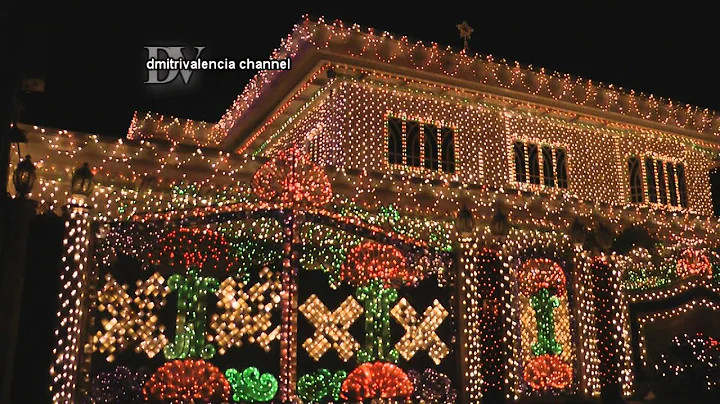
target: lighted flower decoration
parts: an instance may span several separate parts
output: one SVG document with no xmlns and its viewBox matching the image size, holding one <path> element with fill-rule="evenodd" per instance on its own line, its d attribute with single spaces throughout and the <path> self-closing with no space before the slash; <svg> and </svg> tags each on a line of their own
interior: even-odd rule
<svg viewBox="0 0 720 404">
<path fill-rule="evenodd" d="M 542 289 L 550 289 L 555 295 L 560 296 L 565 293 L 566 278 L 562 269 L 557 263 L 549 259 L 543 258 L 539 258 L 529 260 L 523 264 L 518 276 L 519 277 L 520 293 L 528 297 L 534 295 Z"/>
<path fill-rule="evenodd" d="M 292 148 L 287 150 L 279 151 L 275 157 L 261 166 L 256 172 L 252 181 L 252 189 L 261 199 L 272 202 L 286 203 L 309 204 L 315 206 L 320 206 L 329 202 L 332 198 L 332 190 L 330 182 L 324 170 L 312 162 L 309 155 L 299 148 Z"/>
<path fill-rule="evenodd" d="M 412 285 L 422 278 L 423 274 L 415 268 L 409 266 L 406 258 L 398 249 L 393 246 L 378 243 L 374 241 L 367 241 L 356 246 L 348 253 L 346 261 L 341 267 L 340 276 L 341 280 L 357 287 L 369 285 L 374 280 L 379 280 L 386 286 L 408 286 Z"/>
<path fill-rule="evenodd" d="M 173 403 L 182 403 L 192 400 L 203 402 L 228 402 L 231 397 L 231 388 L 227 379 L 217 367 L 201 359 L 197 360 L 187 359 L 168 362 L 156 371 L 144 386 L 143 391 L 146 400 L 156 400 Z"/>
<path fill-rule="evenodd" d="M 365 363 L 359 366 L 350 373 L 343 383 L 341 389 L 341 397 L 343 400 L 362 401 L 366 399 L 385 398 L 406 399 L 413 393 L 414 387 L 408 376 L 404 371 L 394 364 L 382 362 L 376 362 L 372 363 Z"/>
<path fill-rule="evenodd" d="M 109 372 L 105 372 L 100 374 L 95 377 L 92 383 L 90 393 L 93 403 L 122 404 L 133 404 L 144 401 L 143 392 L 143 384 L 148 376 L 139 372 L 134 372 L 124 366 L 119 366 Z"/>
<path fill-rule="evenodd" d="M 570 385 L 572 381 L 572 369 L 570 365 L 561 360 L 560 356 L 547 354 L 536 357 L 526 364 L 524 372 L 524 379 L 533 389 L 540 390 L 545 390 L 549 388 L 553 388 L 562 389 Z"/>
<path fill-rule="evenodd" d="M 210 229 L 188 228 L 179 228 L 160 234 L 157 240 L 153 240 L 155 247 L 149 251 L 147 261 L 152 265 L 161 265 L 184 269 L 195 268 L 206 274 L 229 273 L 237 273 L 242 269 L 241 262 L 224 236 Z"/>
<path fill-rule="evenodd" d="M 457 391 L 452 387 L 452 383 L 448 376 L 442 373 L 436 371 L 428 367 L 423 373 L 412 370 L 408 371 L 408 376 L 414 386 L 413 398 L 419 402 L 439 404 L 455 404 L 457 400 Z"/>
<path fill-rule="evenodd" d="M 677 263 L 677 275 L 682 278 L 692 276 L 706 276 L 710 278 L 712 277 L 712 265 L 707 255 L 703 251 L 696 249 L 688 248 L 683 251 L 680 258 Z"/>
</svg>

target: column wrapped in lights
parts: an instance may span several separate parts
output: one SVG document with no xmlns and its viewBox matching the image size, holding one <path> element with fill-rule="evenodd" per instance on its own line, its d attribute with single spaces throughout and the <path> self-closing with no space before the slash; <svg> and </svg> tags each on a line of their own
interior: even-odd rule
<svg viewBox="0 0 720 404">
<path fill-rule="evenodd" d="M 299 262 L 300 230 L 305 216 L 295 210 L 284 211 L 283 224 L 283 233 L 284 237 L 281 279 L 281 349 L 280 354 L 281 358 L 279 384 L 280 399 L 283 403 L 296 402 L 297 362 L 297 326 L 298 292 L 297 280 L 299 273 Z"/>
<path fill-rule="evenodd" d="M 618 279 L 614 277 L 611 264 L 605 256 L 601 255 L 592 259 L 591 270 L 594 288 L 593 293 L 593 308 L 595 323 L 595 329 L 597 333 L 597 347 L 599 359 L 599 379 L 602 396 L 620 396 L 620 378 L 619 357 L 621 348 L 618 343 L 621 336 L 617 335 L 619 331 L 618 304 Z"/>
<path fill-rule="evenodd" d="M 82 177 L 77 180 L 85 185 L 77 188 L 78 193 L 71 199 L 68 208 L 68 218 L 65 223 L 66 233 L 63 243 L 65 249 L 65 253 L 62 259 L 64 266 L 60 275 L 61 285 L 59 309 L 57 313 L 59 323 L 56 332 L 57 344 L 53 351 L 55 360 L 51 369 L 51 384 L 52 400 L 54 404 L 65 404 L 77 402 L 76 390 L 78 369 L 79 364 L 83 322 L 83 317 L 87 311 L 85 307 L 89 265 L 90 230 L 89 209 L 83 198 L 88 196 L 93 186 L 88 184 L 88 177 Z M 92 184 L 92 177 L 90 176 L 89 184 Z"/>
</svg>

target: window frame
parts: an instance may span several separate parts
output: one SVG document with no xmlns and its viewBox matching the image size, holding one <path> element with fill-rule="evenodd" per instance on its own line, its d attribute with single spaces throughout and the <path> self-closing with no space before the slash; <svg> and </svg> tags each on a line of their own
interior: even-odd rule
<svg viewBox="0 0 720 404">
<path fill-rule="evenodd" d="M 520 189 L 539 190 L 557 192 L 565 192 L 570 190 L 570 172 L 568 147 L 561 144 L 546 142 L 524 137 L 516 137 L 511 139 L 509 146 L 510 156 L 510 182 Z M 531 153 L 534 148 L 537 158 L 533 159 Z M 545 173 L 548 167 L 550 172 L 550 177 Z M 562 153 L 563 159 L 558 159 L 558 154 Z M 523 162 L 522 166 L 518 166 L 519 161 Z M 550 151 L 550 160 L 546 160 Z M 523 154 L 518 156 L 518 150 Z"/>
<path fill-rule="evenodd" d="M 416 116 L 387 112 L 384 117 L 384 137 L 383 142 L 385 146 L 384 165 L 390 169 L 399 169 L 426 174 L 433 173 L 444 176 L 451 175 L 457 175 L 459 163 L 457 149 L 457 136 L 459 132 L 456 125 L 443 121 L 432 119 L 424 119 Z M 419 146 L 419 164 L 411 165 L 408 163 L 415 162 L 415 157 L 412 161 L 408 161 L 409 153 L 407 122 L 417 122 L 419 130 L 418 140 Z M 395 155 L 390 153 L 390 123 L 392 119 L 401 121 L 400 133 L 402 157 L 401 161 L 391 159 Z M 426 137 L 426 132 L 432 133 L 429 127 L 434 128 L 436 157 L 432 158 L 427 158 L 426 150 L 429 145 L 429 141 Z M 452 148 L 448 151 L 445 147 L 445 132 L 449 132 L 451 141 L 447 144 Z M 453 161 L 444 161 L 449 154 Z"/>
</svg>

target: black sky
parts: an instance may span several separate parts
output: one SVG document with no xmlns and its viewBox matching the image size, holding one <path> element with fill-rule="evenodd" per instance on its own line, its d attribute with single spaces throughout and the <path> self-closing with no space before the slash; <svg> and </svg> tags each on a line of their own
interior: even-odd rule
<svg viewBox="0 0 720 404">
<path fill-rule="evenodd" d="M 201 85 L 176 92 L 150 93 L 144 84 L 146 52 L 142 46 L 153 44 L 180 44 L 206 46 L 205 58 L 267 58 L 305 13 L 362 25 L 427 42 L 435 41 L 442 45 L 463 46 L 455 25 L 466 19 L 475 30 L 470 44 L 473 51 L 582 77 L 716 110 L 720 109 L 716 63 L 717 43 L 711 9 L 686 2 L 667 3 L 673 7 L 664 7 L 659 1 L 640 8 L 640 2 L 625 2 L 624 6 L 606 2 L 589 5 L 580 2 L 564 6 L 540 2 L 530 6 L 518 2 L 422 3 L 397 4 L 362 2 L 335 2 L 328 6 L 297 4 L 282 6 L 275 2 L 228 2 L 220 6 L 205 1 L 193 3 L 173 2 L 152 8 L 146 3 L 121 2 L 121 7 L 98 2 L 93 8 L 56 5 L 25 10 L 17 17 L 23 26 L 16 34 L 21 46 L 22 65 L 28 76 L 45 73 L 46 93 L 28 99 L 24 121 L 65 129 L 120 136 L 125 134 L 134 110 L 149 111 L 216 122 L 255 72 L 235 70 L 200 74 Z"/>
</svg>

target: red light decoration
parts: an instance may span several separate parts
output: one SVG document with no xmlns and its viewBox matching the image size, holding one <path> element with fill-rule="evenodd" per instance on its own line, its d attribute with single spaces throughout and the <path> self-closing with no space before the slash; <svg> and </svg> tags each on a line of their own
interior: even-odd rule
<svg viewBox="0 0 720 404">
<path fill-rule="evenodd" d="M 680 258 L 677 263 L 677 275 L 682 278 L 693 276 L 706 276 L 710 278 L 712 277 L 712 266 L 708 257 L 701 250 L 689 248 L 683 251 Z"/>
<path fill-rule="evenodd" d="M 310 156 L 298 147 L 278 152 L 275 157 L 261 166 L 256 172 L 252 181 L 252 189 L 261 199 L 272 202 L 286 203 L 307 204 L 314 206 L 320 206 L 329 202 L 333 196 L 330 182 L 324 170 L 310 161 Z"/>
<path fill-rule="evenodd" d="M 397 288 L 406 285 L 410 286 L 422 279 L 423 275 L 421 271 L 410 267 L 404 255 L 396 248 L 390 245 L 381 244 L 373 241 L 367 241 L 356 246 L 348 253 L 346 261 L 341 265 L 340 279 L 357 287 L 368 285 L 373 280 L 381 280 L 387 288 L 392 286 Z"/>
<path fill-rule="evenodd" d="M 391 363 L 381 362 L 368 362 L 359 366 L 348 375 L 341 387 L 341 397 L 343 400 L 358 401 L 362 401 L 366 399 L 383 398 L 408 399 L 414 390 L 414 386 L 406 373 L 397 366 Z"/>
<path fill-rule="evenodd" d="M 562 361 L 559 356 L 555 355 L 546 354 L 536 357 L 527 364 L 524 371 L 524 377 L 527 382 L 533 389 L 540 390 L 544 390 L 551 387 L 561 389 L 567 387 L 572 382 L 572 369 L 569 364 Z"/>
<path fill-rule="evenodd" d="M 145 398 L 149 401 L 156 400 L 173 403 L 183 403 L 193 399 L 203 402 L 229 402 L 231 397 L 231 387 L 223 373 L 215 366 L 203 360 L 189 360 L 176 360 L 168 362 L 156 371 L 144 386 L 143 391 Z"/>
<path fill-rule="evenodd" d="M 559 296 L 563 295 L 565 291 L 566 279 L 562 268 L 554 261 L 545 258 L 529 259 L 523 266 L 518 276 L 520 283 L 520 292 L 526 296 L 531 296 L 538 292 L 543 288 L 555 291 L 555 295 Z"/>
<path fill-rule="evenodd" d="M 151 250 L 148 255 L 148 261 L 153 265 L 163 265 L 171 267 L 178 267 L 183 269 L 198 268 L 203 274 L 219 272 L 223 273 L 231 271 L 236 272 L 241 269 L 240 261 L 225 238 L 217 232 L 209 229 L 187 228 L 179 228 L 161 236 L 157 242 L 159 247 Z"/>
</svg>

